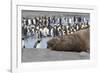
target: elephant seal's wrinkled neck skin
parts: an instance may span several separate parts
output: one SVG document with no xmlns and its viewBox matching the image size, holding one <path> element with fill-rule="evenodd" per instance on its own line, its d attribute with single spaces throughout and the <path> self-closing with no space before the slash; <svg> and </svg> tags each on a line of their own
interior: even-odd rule
<svg viewBox="0 0 100 73">
<path fill-rule="evenodd" d="M 75 32 L 72 34 L 67 35 L 60 37 L 53 38 L 47 42 L 48 48 L 49 49 L 59 51 L 71 51 L 80 52 L 85 51 L 85 52 L 89 51 L 90 47 L 90 34 L 89 30 L 90 32 L 89 28 L 81 30 Z"/>
</svg>

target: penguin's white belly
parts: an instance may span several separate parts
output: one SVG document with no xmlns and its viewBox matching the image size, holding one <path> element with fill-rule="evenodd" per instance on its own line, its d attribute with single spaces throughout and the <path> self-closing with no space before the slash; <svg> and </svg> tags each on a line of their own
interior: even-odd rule
<svg viewBox="0 0 100 73">
<path fill-rule="evenodd" d="M 36 47 L 37 48 L 41 48 L 41 46 L 39 42 Z"/>
<path fill-rule="evenodd" d="M 25 45 L 24 40 L 22 40 L 22 49 Z"/>
<path fill-rule="evenodd" d="M 49 30 L 47 28 L 47 35 L 49 35 Z"/>
<path fill-rule="evenodd" d="M 53 29 L 51 29 L 51 36 L 53 36 Z"/>
</svg>

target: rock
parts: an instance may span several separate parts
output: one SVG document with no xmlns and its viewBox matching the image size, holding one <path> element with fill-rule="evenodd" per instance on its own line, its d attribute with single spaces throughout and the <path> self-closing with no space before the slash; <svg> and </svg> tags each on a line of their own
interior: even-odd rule
<svg viewBox="0 0 100 73">
<path fill-rule="evenodd" d="M 89 56 L 89 53 L 85 52 L 81 52 L 78 54 L 82 57 L 86 57 Z"/>
</svg>

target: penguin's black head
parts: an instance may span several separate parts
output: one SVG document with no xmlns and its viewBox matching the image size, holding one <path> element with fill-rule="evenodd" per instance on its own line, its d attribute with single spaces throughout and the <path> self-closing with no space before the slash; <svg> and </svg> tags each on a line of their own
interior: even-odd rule
<svg viewBox="0 0 100 73">
<path fill-rule="evenodd" d="M 41 40 L 38 40 L 37 43 L 40 43 Z"/>
<path fill-rule="evenodd" d="M 24 38 L 21 39 L 24 40 Z"/>
</svg>

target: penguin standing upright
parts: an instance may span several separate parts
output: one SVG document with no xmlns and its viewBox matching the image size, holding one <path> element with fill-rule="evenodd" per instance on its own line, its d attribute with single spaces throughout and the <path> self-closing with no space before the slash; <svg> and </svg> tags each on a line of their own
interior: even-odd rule
<svg viewBox="0 0 100 73">
<path fill-rule="evenodd" d="M 25 48 L 25 45 L 24 38 L 22 38 L 22 48 Z"/>
<path fill-rule="evenodd" d="M 41 48 L 41 46 L 40 45 L 42 44 L 40 44 L 41 40 L 37 40 L 37 41 L 34 46 L 34 48 Z"/>
<path fill-rule="evenodd" d="M 51 31 L 51 35 L 53 38 L 54 34 L 53 32 L 53 28 L 52 26 L 50 33 Z"/>
</svg>

